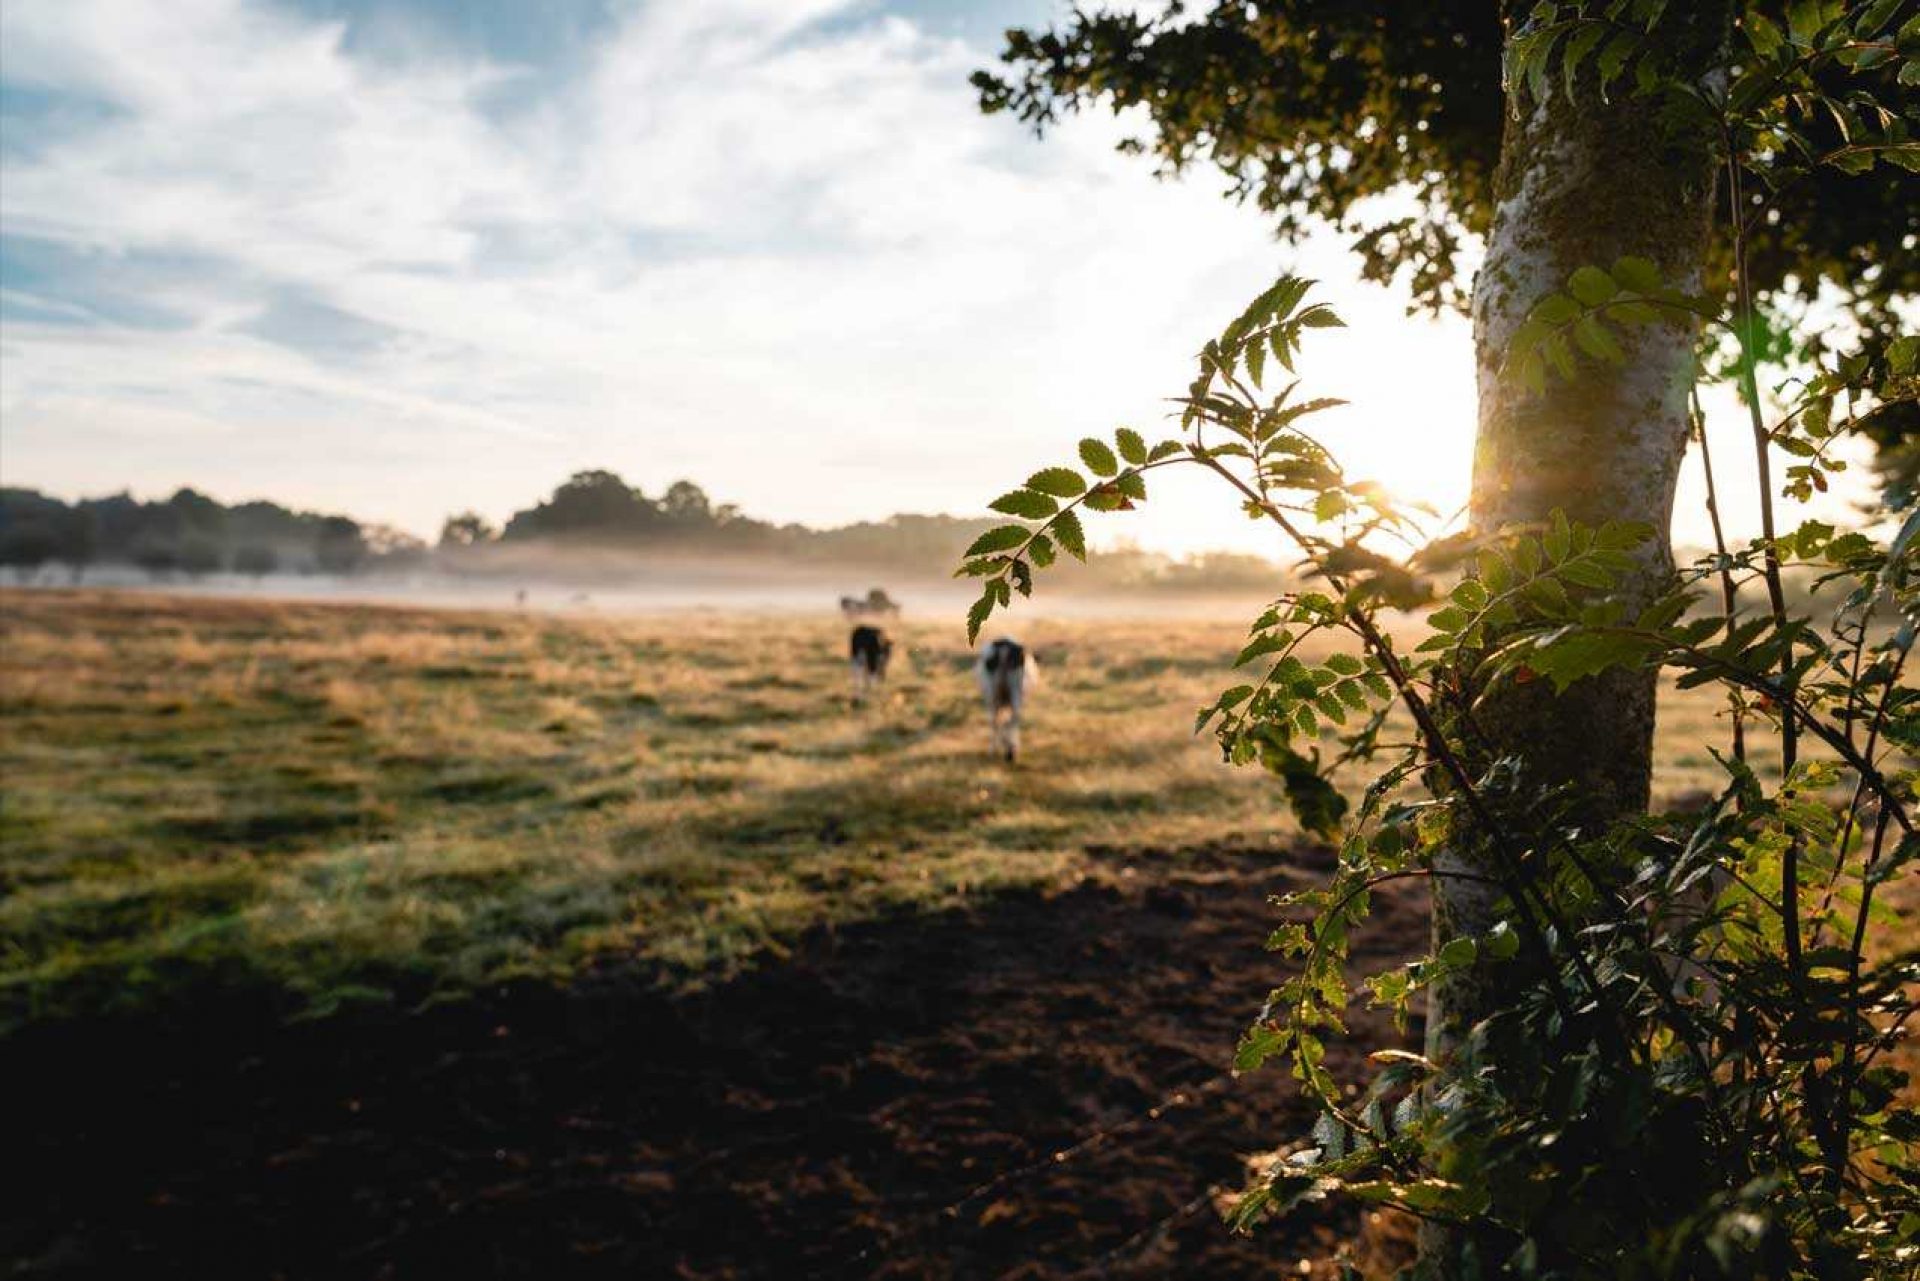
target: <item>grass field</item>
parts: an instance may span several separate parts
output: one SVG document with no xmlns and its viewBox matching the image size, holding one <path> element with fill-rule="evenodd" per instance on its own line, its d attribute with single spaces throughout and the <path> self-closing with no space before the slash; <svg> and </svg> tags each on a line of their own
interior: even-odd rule
<svg viewBox="0 0 1920 1281">
<path fill-rule="evenodd" d="M 1210 740 L 1191 737 L 1191 711 L 1224 684 L 1243 629 L 1234 622 L 1033 622 L 1022 633 L 1043 663 L 1021 764 L 989 762 L 962 634 L 953 620 L 911 621 L 885 697 L 849 707 L 839 620 L 693 614 L 622 620 L 76 593 L 6 593 L 0 673 L 0 997 L 6 1023 L 183 999 L 207 986 L 258 989 L 287 1013 L 324 1012 L 343 1001 L 430 998 L 503 977 L 566 974 L 597 953 L 628 952 L 692 978 L 731 968 L 813 924 L 938 905 L 1001 886 L 1085 875 L 1089 847 L 1181 848 L 1286 841 L 1291 834 L 1268 780 L 1223 766 Z M 1663 754 L 1657 791 L 1668 795 L 1708 781 L 1712 762 L 1692 746 Z M 1674 744 L 1709 741 L 1712 705 L 1701 698 L 1668 708 Z"/>
<path fill-rule="evenodd" d="M 838 619 L 696 614 L 615 619 L 79 593 L 0 593 L 0 1025 L 20 1087 L 0 1099 L 0 1120 L 35 1185 L 0 1213 L 0 1250 L 24 1276 L 445 1275 L 973 1277 L 1062 1275 L 1270 1277 L 1275 1270 L 1330 1281 L 1345 1250 L 1383 1276 L 1406 1243 L 1332 1211 L 1250 1238 L 1227 1235 L 1212 1214 L 1244 1180 L 1246 1156 L 1304 1131 L 1313 1117 L 1281 1073 L 1229 1074 L 1234 1041 L 1278 971 L 1261 944 L 1277 918 L 1268 896 L 1324 879 L 1331 861 L 1292 829 L 1267 778 L 1222 766 L 1211 740 L 1191 737 L 1192 710 L 1226 683 L 1238 621 L 1032 621 L 1019 628 L 1043 664 L 1019 765 L 991 761 L 957 622 L 907 622 L 886 696 L 851 708 Z M 1714 701 L 1697 692 L 1666 699 L 1655 789 L 1669 799 L 1713 782 Z M 1423 891 L 1384 886 L 1354 961 L 1375 970 L 1416 953 L 1427 930 Z M 1357 1007 L 1327 1064 L 1356 1081 L 1371 1050 L 1418 1042 Z M 1913 919 L 1911 879 L 1885 897 Z"/>
</svg>

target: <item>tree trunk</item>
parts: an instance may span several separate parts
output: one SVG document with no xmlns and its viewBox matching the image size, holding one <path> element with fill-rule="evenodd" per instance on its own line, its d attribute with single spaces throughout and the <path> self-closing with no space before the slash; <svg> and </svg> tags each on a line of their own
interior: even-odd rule
<svg viewBox="0 0 1920 1281">
<path fill-rule="evenodd" d="M 1623 339 L 1628 359 L 1616 368 L 1585 362 L 1572 382 L 1552 376 L 1539 394 L 1501 373 L 1513 335 L 1533 305 L 1585 264 L 1607 267 L 1624 254 L 1649 258 L 1677 287 L 1699 288 L 1713 214 L 1717 141 L 1707 126 L 1680 133 L 1660 121 L 1654 99 L 1618 96 L 1610 105 L 1585 83 L 1573 105 L 1559 92 L 1544 106 L 1511 96 L 1492 226 L 1473 301 L 1480 417 L 1470 507 L 1473 529 L 1489 532 L 1509 523 L 1544 522 L 1559 508 L 1576 522 L 1641 521 L 1659 532 L 1643 551 L 1627 594 L 1643 599 L 1661 589 L 1671 573 L 1670 523 L 1677 476 L 1688 436 L 1687 396 L 1694 376 L 1694 328 L 1676 323 L 1643 326 Z M 1615 672 L 1579 682 L 1556 698 L 1545 681 L 1511 688 L 1475 714 L 1493 755 L 1518 755 L 1534 780 L 1573 784 L 1585 824 L 1645 811 L 1650 798 L 1655 675 Z M 1427 1034 L 1429 1054 L 1443 1058 L 1499 1000 L 1486 974 L 1472 973 L 1432 990 Z M 1492 928 L 1497 890 L 1444 876 L 1434 880 L 1434 945 Z M 1728 5 L 1713 2 L 1683 17 L 1701 69 L 1716 60 L 1730 25 Z M 1458 1243 L 1433 1234 L 1422 1245 L 1427 1263 L 1450 1277 L 1445 1257 Z M 1466 849 L 1437 860 L 1437 868 L 1488 873 Z"/>
</svg>

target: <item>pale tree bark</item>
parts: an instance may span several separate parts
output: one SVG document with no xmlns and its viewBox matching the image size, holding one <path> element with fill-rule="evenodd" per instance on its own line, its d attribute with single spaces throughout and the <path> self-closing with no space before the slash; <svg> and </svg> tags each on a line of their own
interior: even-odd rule
<svg viewBox="0 0 1920 1281">
<path fill-rule="evenodd" d="M 1559 93 L 1549 105 L 1510 99 L 1493 223 L 1473 302 L 1479 396 L 1479 422 L 1470 513 L 1476 531 L 1547 520 L 1556 508 L 1577 522 L 1641 521 L 1657 530 L 1626 593 L 1642 600 L 1662 587 L 1672 570 L 1669 530 L 1677 475 L 1689 434 L 1688 405 L 1696 334 L 1690 324 L 1643 326 L 1624 340 L 1628 359 L 1616 369 L 1585 364 L 1573 382 L 1550 376 L 1546 390 L 1535 393 L 1502 373 L 1513 334 L 1532 306 L 1585 264 L 1607 267 L 1624 254 L 1652 259 L 1669 282 L 1691 290 L 1700 283 L 1713 213 L 1716 140 L 1708 126 L 1676 132 L 1648 100 L 1622 97 L 1610 104 L 1587 88 L 1571 106 Z M 1655 690 L 1652 673 L 1613 673 L 1582 681 L 1557 698 L 1544 681 L 1513 687 L 1475 712 L 1489 755 L 1518 755 L 1533 779 L 1572 784 L 1586 824 L 1644 811 L 1649 803 Z M 1443 1058 L 1500 999 L 1489 974 L 1475 972 L 1432 991 L 1428 1026 L 1428 1052 Z M 1435 944 L 1492 928 L 1497 889 L 1442 875 L 1433 883 Z M 1730 25 L 1729 4 L 1699 3 L 1681 20 L 1698 75 L 1716 60 Z M 1470 846 L 1438 860 L 1438 871 L 1492 872 Z M 1458 1241 L 1430 1233 L 1422 1252 L 1437 1275 L 1450 1276 L 1444 1256 Z"/>
</svg>

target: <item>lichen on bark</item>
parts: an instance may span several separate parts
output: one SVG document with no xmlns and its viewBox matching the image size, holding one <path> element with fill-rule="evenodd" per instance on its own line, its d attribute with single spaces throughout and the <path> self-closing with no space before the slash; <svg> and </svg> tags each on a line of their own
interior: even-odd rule
<svg viewBox="0 0 1920 1281">
<path fill-rule="evenodd" d="M 1589 86 L 1570 100 L 1558 92 L 1546 103 L 1510 95 L 1491 233 L 1472 301 L 1480 409 L 1470 513 L 1476 531 L 1547 521 L 1557 508 L 1577 522 L 1638 521 L 1657 531 L 1622 590 L 1631 603 L 1651 597 L 1673 573 L 1669 531 L 1677 476 L 1688 438 L 1687 392 L 1693 381 L 1696 335 L 1692 325 L 1672 322 L 1644 326 L 1623 341 L 1627 358 L 1616 367 L 1584 367 L 1576 380 L 1551 379 L 1539 392 L 1504 374 L 1509 343 L 1532 307 L 1583 265 L 1608 266 L 1626 254 L 1651 259 L 1670 283 L 1697 290 L 1706 258 L 1714 208 L 1716 135 L 1699 119 L 1680 125 L 1650 97 L 1603 101 Z M 1652 672 L 1609 672 L 1554 695 L 1543 682 L 1505 687 L 1474 709 L 1478 763 L 1516 757 L 1535 783 L 1567 784 L 1579 823 L 1601 825 L 1648 808 L 1656 683 Z M 1479 880 L 1452 879 L 1447 872 L 1490 873 L 1480 841 L 1467 834 L 1435 861 L 1434 945 L 1492 928 L 1500 894 Z M 1443 1058 L 1500 999 L 1488 973 L 1477 968 L 1433 988 L 1427 1029 L 1429 1054 Z M 1682 18 L 1675 44 L 1703 77 L 1718 60 L 1730 32 L 1731 5 L 1706 2 Z M 1422 1254 L 1445 1275 L 1444 1252 L 1459 1248 L 1458 1240 L 1432 1232 Z"/>
</svg>

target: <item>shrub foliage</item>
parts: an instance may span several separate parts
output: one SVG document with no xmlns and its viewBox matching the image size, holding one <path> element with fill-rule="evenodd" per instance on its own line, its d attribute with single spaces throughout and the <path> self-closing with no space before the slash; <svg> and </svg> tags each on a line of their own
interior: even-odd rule
<svg viewBox="0 0 1920 1281">
<path fill-rule="evenodd" d="M 1676 289 L 1645 261 L 1584 266 L 1536 305 L 1506 358 L 1507 376 L 1535 388 L 1625 358 L 1624 329 L 1681 312 L 1700 322 L 1699 379 L 1732 381 L 1751 419 L 1764 498 L 1762 534 L 1683 567 L 1653 602 L 1631 609 L 1613 591 L 1650 529 L 1569 522 L 1435 536 L 1430 518 L 1345 473 L 1316 426 L 1338 402 L 1305 395 L 1295 371 L 1307 331 L 1341 324 L 1301 278 L 1282 277 L 1202 349 L 1172 438 L 1152 442 L 1132 429 L 1079 443 L 1077 466 L 1048 466 L 991 505 L 1011 519 L 975 541 L 959 571 L 981 581 L 970 634 L 1063 553 L 1085 558 L 1084 516 L 1146 503 L 1151 473 L 1176 465 L 1210 471 L 1248 516 L 1271 523 L 1300 553 L 1311 587 L 1283 595 L 1254 622 L 1237 664 L 1248 673 L 1197 715 L 1231 761 L 1272 770 L 1304 827 L 1339 843 L 1331 879 L 1284 901 L 1295 913 L 1270 941 L 1290 967 L 1237 1049 L 1241 1070 L 1282 1062 L 1321 1109 L 1319 1124 L 1246 1192 L 1232 1219 L 1241 1228 L 1329 1195 L 1396 1207 L 1456 1231 L 1447 1277 L 1805 1278 L 1909 1276 L 1920 1263 L 1920 1112 L 1890 1055 L 1916 1014 L 1920 953 L 1894 933 L 1881 891 L 1920 859 L 1912 821 L 1920 699 L 1903 678 L 1920 608 L 1920 510 L 1843 531 L 1815 520 L 1776 530 L 1773 491 L 1803 499 L 1828 487 L 1838 442 L 1916 404 L 1920 342 L 1908 335 L 1800 336 L 1732 280 L 1723 292 Z M 1508 73 L 1538 94 L 1659 93 L 1673 112 L 1711 112 L 1726 143 L 1724 181 L 1761 196 L 1821 167 L 1920 169 L 1902 87 L 1920 82 L 1920 24 L 1898 4 L 1792 6 L 1789 26 L 1749 20 L 1725 74 L 1685 85 L 1662 73 L 1659 0 L 1539 4 L 1512 41 Z M 1646 815 L 1597 831 L 1577 818 L 1577 800 L 1482 745 L 1475 710 L 1511 683 L 1546 682 L 1553 690 L 1626 666 L 1724 690 L 1730 731 L 1721 792 L 1696 812 Z M 1488 880 L 1502 903 L 1495 927 L 1349 986 L 1347 944 L 1382 882 L 1446 875 Z M 1323 1064 L 1352 998 L 1406 1014 L 1423 990 L 1465 973 L 1497 985 L 1498 1008 L 1445 1053 L 1384 1052 L 1360 1095 L 1345 1094 Z M 1789 612 L 1780 576 L 1801 566 L 1841 601 L 1829 615 Z M 1779 741 L 1783 768 L 1763 775 L 1746 758 L 1762 733 Z M 1355 764 L 1374 776 L 1351 806 L 1332 780 Z M 1409 644 L 1388 615 L 1424 609 L 1426 635 Z M 1815 114 L 1848 136 L 1838 148 L 1806 144 Z M 1764 584 L 1767 607 L 1743 612 L 1739 586 Z M 1739 219 L 1727 226 L 1730 262 L 1743 260 Z M 1793 458 L 1776 481 L 1768 451 Z"/>
</svg>

